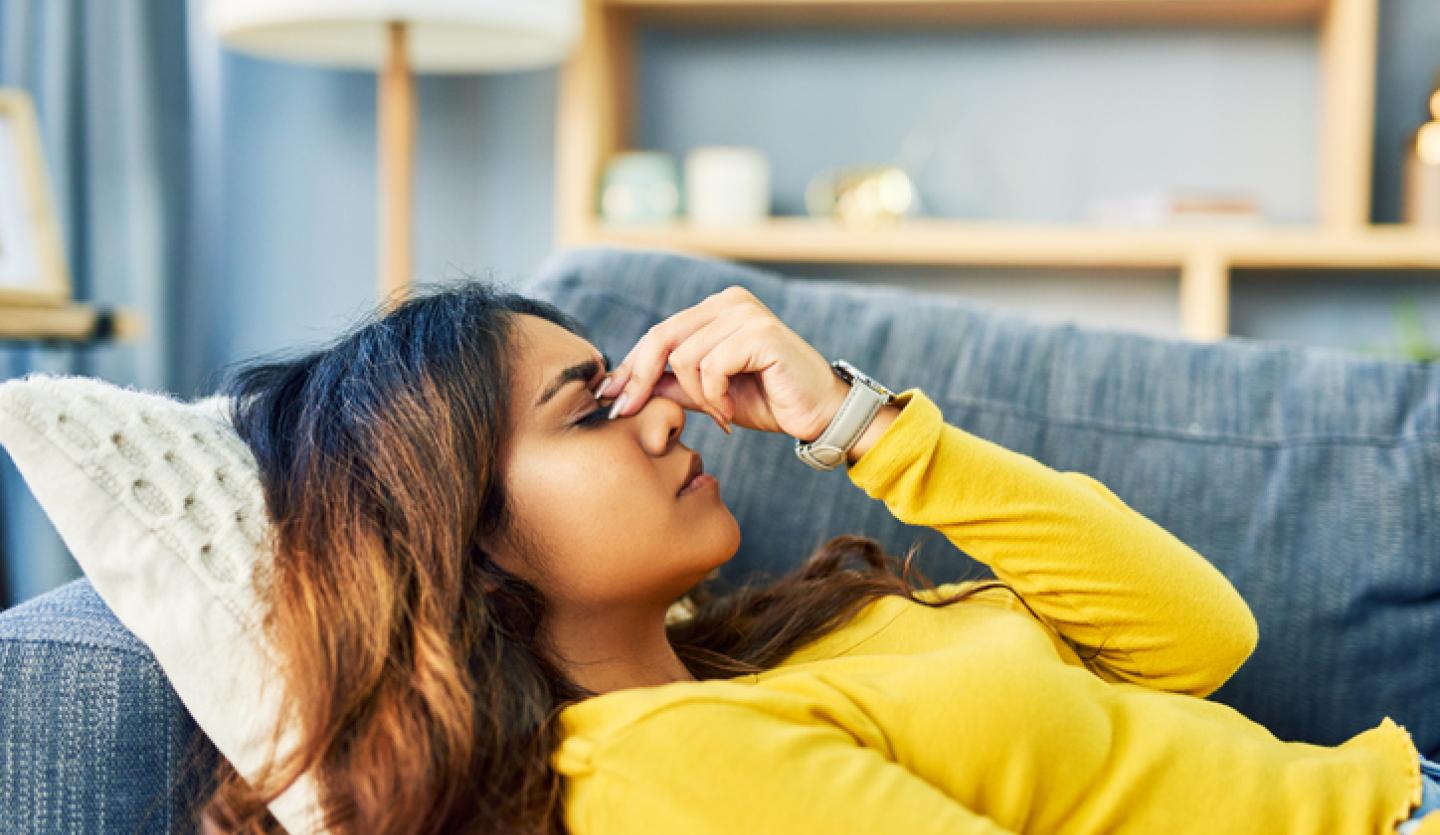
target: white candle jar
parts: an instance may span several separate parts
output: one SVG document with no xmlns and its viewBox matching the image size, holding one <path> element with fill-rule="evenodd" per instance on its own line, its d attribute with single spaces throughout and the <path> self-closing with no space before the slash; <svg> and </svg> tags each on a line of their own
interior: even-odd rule
<svg viewBox="0 0 1440 835">
<path fill-rule="evenodd" d="M 770 165 L 764 154 L 755 148 L 731 146 L 707 146 L 693 149 L 686 155 L 684 165 L 684 187 L 686 214 L 690 222 L 697 225 L 731 226 L 759 223 L 770 215 Z"/>
</svg>

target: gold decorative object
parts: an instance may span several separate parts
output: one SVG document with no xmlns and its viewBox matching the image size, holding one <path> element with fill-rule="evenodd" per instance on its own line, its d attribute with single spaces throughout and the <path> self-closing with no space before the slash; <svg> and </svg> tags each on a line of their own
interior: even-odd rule
<svg viewBox="0 0 1440 835">
<path fill-rule="evenodd" d="M 910 177 L 900 168 L 893 166 L 876 166 L 838 169 L 822 172 L 811 180 L 805 192 L 806 211 L 813 217 L 834 217 L 847 226 L 880 226 L 889 225 L 918 212 L 918 193 Z"/>
</svg>

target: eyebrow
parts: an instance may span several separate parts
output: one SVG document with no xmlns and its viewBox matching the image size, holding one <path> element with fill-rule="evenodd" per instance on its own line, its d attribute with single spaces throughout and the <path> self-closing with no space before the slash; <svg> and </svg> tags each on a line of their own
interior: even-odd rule
<svg viewBox="0 0 1440 835">
<path fill-rule="evenodd" d="M 599 374 L 603 367 L 608 368 L 612 365 L 609 356 L 602 351 L 599 360 L 592 358 L 570 366 L 563 370 L 540 396 L 536 402 L 534 408 L 539 409 L 557 394 L 559 390 L 569 383 L 576 381 L 587 381 Z"/>
</svg>

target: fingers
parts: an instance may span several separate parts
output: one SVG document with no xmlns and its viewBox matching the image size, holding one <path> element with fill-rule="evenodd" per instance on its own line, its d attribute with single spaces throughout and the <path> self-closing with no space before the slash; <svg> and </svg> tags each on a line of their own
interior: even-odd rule
<svg viewBox="0 0 1440 835">
<path fill-rule="evenodd" d="M 681 405 L 685 409 L 693 411 L 707 411 L 703 404 L 692 399 L 679 384 L 672 372 L 666 371 L 652 389 L 652 397 L 658 396 L 673 400 Z M 722 429 L 728 434 L 732 432 L 728 418 L 720 424 Z"/>
<path fill-rule="evenodd" d="M 701 404 L 692 399 L 684 390 L 675 378 L 672 372 L 666 371 L 652 389 L 652 397 L 663 397 L 673 400 L 685 409 L 693 411 L 703 411 Z"/>
<path fill-rule="evenodd" d="M 732 379 L 743 373 L 760 374 L 774 363 L 773 346 L 776 342 L 767 335 L 773 321 L 767 318 L 749 318 L 744 320 L 719 343 L 701 358 L 698 365 L 702 397 L 729 419 L 733 419 L 735 411 L 734 401 L 729 395 Z"/>
<path fill-rule="evenodd" d="M 727 311 L 695 332 L 670 354 L 669 363 L 676 381 L 701 411 L 705 411 L 728 433 L 728 424 L 734 409 L 721 409 L 720 397 L 711 397 L 711 391 L 717 391 L 722 397 L 728 385 L 728 379 L 723 378 L 717 383 L 713 366 L 705 374 L 702 363 L 715 353 L 737 331 L 744 326 L 746 320 L 732 311 Z"/>
<path fill-rule="evenodd" d="M 693 333 L 715 318 L 723 301 L 716 293 L 696 305 L 681 311 L 654 325 L 641 337 L 612 372 L 611 379 L 604 387 L 605 396 L 615 396 L 622 415 L 631 413 L 627 406 L 642 400 L 638 395 L 642 392 L 647 397 L 654 382 L 662 374 L 671 351 Z"/>
<path fill-rule="evenodd" d="M 708 297 L 696 305 L 679 312 L 650 328 L 632 348 L 616 369 L 604 389 L 606 396 L 618 396 L 612 412 L 613 416 L 627 416 L 638 410 L 651 395 L 654 385 L 665 371 L 666 362 L 670 361 L 681 385 L 697 403 L 706 404 L 703 388 L 696 379 L 680 377 L 689 371 L 675 367 L 671 353 L 697 333 L 729 311 L 738 316 L 744 313 L 752 315 L 765 308 L 752 294 L 737 284 Z"/>
</svg>

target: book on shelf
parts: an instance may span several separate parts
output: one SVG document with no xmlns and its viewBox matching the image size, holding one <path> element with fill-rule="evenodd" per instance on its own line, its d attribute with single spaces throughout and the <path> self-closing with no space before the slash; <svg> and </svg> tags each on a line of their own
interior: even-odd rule
<svg viewBox="0 0 1440 835">
<path fill-rule="evenodd" d="M 1256 226 L 1265 222 L 1257 200 L 1252 195 L 1242 192 L 1199 189 L 1159 189 L 1150 191 L 1104 197 L 1093 200 L 1086 207 L 1085 218 L 1092 223 L 1111 225 L 1165 226 L 1216 225 Z"/>
</svg>

